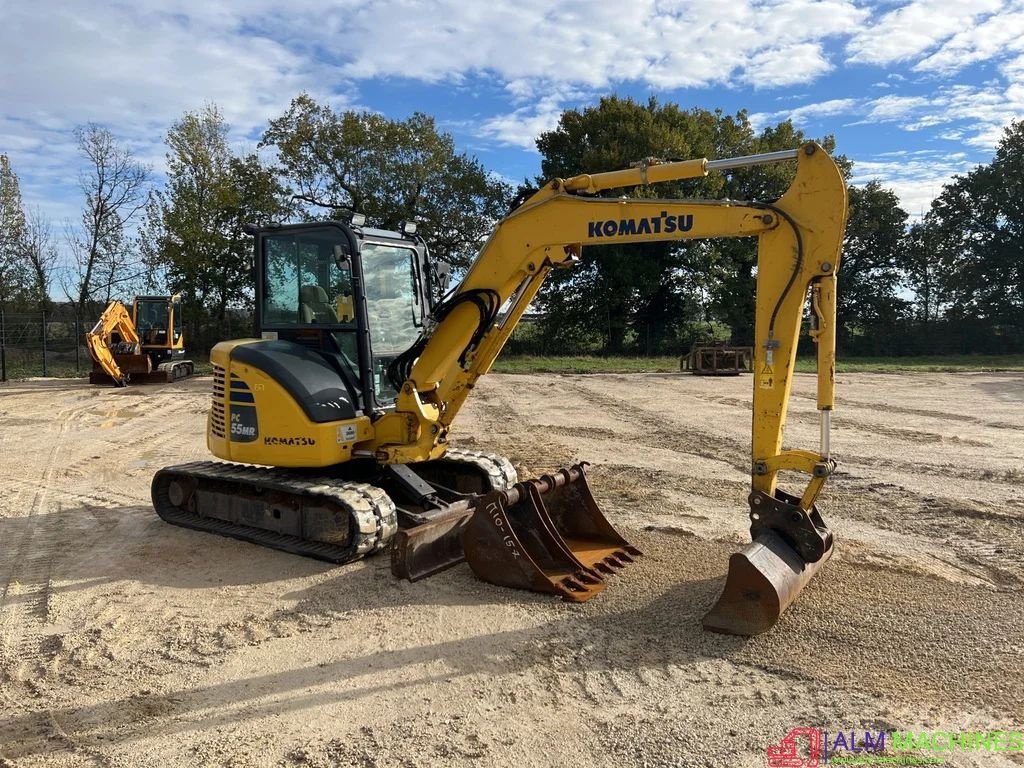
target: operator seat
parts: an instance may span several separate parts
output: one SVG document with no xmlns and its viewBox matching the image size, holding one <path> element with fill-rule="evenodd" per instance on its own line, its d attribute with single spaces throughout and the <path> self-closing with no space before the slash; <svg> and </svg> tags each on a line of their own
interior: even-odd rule
<svg viewBox="0 0 1024 768">
<path fill-rule="evenodd" d="M 338 322 L 334 309 L 328 301 L 328 297 L 324 289 L 318 285 L 305 285 L 300 288 L 300 319 L 302 323 L 334 324 Z"/>
</svg>

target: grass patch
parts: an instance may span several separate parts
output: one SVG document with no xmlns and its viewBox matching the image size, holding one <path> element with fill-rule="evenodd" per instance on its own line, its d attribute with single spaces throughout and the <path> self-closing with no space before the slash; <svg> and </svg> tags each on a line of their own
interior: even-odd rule
<svg viewBox="0 0 1024 768">
<path fill-rule="evenodd" d="M 568 373 L 575 374 L 678 372 L 680 367 L 679 357 L 666 357 L 644 358 L 583 356 L 562 357 L 509 356 L 498 358 L 492 369 L 494 372 L 515 374 L 538 373 Z"/>
<path fill-rule="evenodd" d="M 1024 355 L 1003 355 L 995 356 L 973 355 L 955 355 L 949 356 L 893 357 L 880 357 L 850 358 L 837 360 L 837 372 L 842 373 L 857 372 L 881 373 L 918 372 L 961 372 L 1024 371 Z M 796 371 L 811 372 L 815 370 L 814 360 L 809 358 L 797 360 Z"/>
<path fill-rule="evenodd" d="M 37 362 L 25 363 L 20 362 L 14 363 L 8 362 L 5 367 L 6 379 L 12 381 L 43 376 L 42 362 Z M 78 370 L 74 363 L 48 363 L 45 377 L 56 378 L 76 378 L 88 376 L 88 372 L 91 368 L 91 360 L 88 365 L 82 364 Z"/>
<path fill-rule="evenodd" d="M 92 368 L 92 359 L 84 359 L 77 368 L 73 362 L 59 361 L 47 362 L 46 378 L 81 378 L 88 377 Z M 32 361 L 7 362 L 6 369 L 7 380 L 14 381 L 32 378 L 43 377 L 42 363 L 39 359 Z M 206 359 L 186 358 L 192 360 L 194 364 L 194 375 L 212 375 L 213 365 Z"/>
<path fill-rule="evenodd" d="M 671 373 L 680 372 L 679 357 L 610 357 L 588 356 L 545 357 L 537 356 L 507 356 L 498 358 L 493 367 L 494 372 L 512 374 L 590 374 Z M 954 356 L 850 358 L 837 361 L 837 373 L 962 372 L 1024 371 L 1024 355 L 985 356 L 977 355 Z M 80 371 L 76 371 L 74 364 L 52 363 L 48 366 L 48 376 L 59 378 L 87 377 L 92 361 L 83 361 Z M 42 376 L 41 366 L 38 361 L 31 364 L 8 362 L 7 375 L 9 380 Z M 208 375 L 212 373 L 212 365 L 208 359 L 193 359 L 196 375 Z M 811 373 L 815 371 L 815 360 L 811 358 L 799 358 L 796 363 L 796 372 Z"/>
<path fill-rule="evenodd" d="M 516 374 L 539 373 L 585 374 L 604 373 L 655 373 L 676 372 L 680 370 L 678 357 L 631 358 L 623 357 L 572 356 L 566 357 L 510 356 L 497 359 L 493 367 L 494 372 Z M 874 373 L 934 372 L 1024 371 L 1024 355 L 987 356 L 973 355 L 953 356 L 902 357 L 880 358 L 850 358 L 837 360 L 837 373 L 863 372 Z M 807 373 L 815 372 L 815 358 L 799 358 L 796 364 L 796 371 Z"/>
</svg>

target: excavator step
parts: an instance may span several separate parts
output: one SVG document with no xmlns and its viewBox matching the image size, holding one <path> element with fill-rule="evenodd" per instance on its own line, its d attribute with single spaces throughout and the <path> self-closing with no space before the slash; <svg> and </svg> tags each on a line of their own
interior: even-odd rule
<svg viewBox="0 0 1024 768">
<path fill-rule="evenodd" d="M 156 473 L 152 485 L 152 500 L 157 514 L 168 523 L 239 539 L 271 548 L 335 563 L 345 563 L 384 549 L 397 529 L 396 508 L 383 490 L 372 485 L 328 478 L 299 476 L 286 470 L 211 462 L 196 462 L 162 469 Z"/>
</svg>

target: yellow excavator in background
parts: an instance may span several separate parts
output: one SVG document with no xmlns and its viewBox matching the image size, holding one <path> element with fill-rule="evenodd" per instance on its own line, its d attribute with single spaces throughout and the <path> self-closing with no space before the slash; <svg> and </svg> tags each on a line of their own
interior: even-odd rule
<svg viewBox="0 0 1024 768">
<path fill-rule="evenodd" d="M 833 551 L 833 539 L 814 502 L 835 465 L 829 454 L 829 419 L 834 403 L 836 277 L 847 210 L 846 187 L 838 166 L 822 147 L 811 142 L 795 150 L 720 160 L 648 161 L 633 169 L 553 180 L 499 223 L 461 283 L 441 301 L 431 300 L 430 282 L 440 273 L 411 224 L 396 233 L 366 228 L 361 220 L 254 228 L 257 271 L 256 324 L 262 338 L 221 342 L 211 351 L 215 382 L 206 438 L 213 455 L 232 463 L 200 462 L 162 469 L 153 477 L 152 498 L 157 513 L 169 522 L 341 563 L 390 547 L 394 575 L 415 580 L 465 560 L 477 576 L 495 584 L 551 592 L 579 602 L 599 593 L 612 575 L 640 554 L 609 523 L 593 499 L 582 463 L 523 483 L 504 457 L 449 447 L 449 433 L 460 407 L 489 368 L 551 270 L 573 266 L 584 246 L 707 238 L 756 237 L 758 244 L 751 479 L 748 501 L 752 543 L 732 557 L 723 595 L 703 620 L 708 630 L 750 635 L 770 628 Z M 795 178 L 783 197 L 772 202 L 597 197 L 602 190 L 705 176 L 709 171 L 796 160 Z M 783 433 L 803 312 L 809 296 L 818 359 L 817 405 L 822 417 L 818 451 L 783 449 Z M 791 494 L 777 486 L 782 471 L 806 475 L 806 486 Z"/>
<path fill-rule="evenodd" d="M 192 375 L 194 368 L 193 362 L 184 358 L 184 336 L 180 306 L 180 293 L 173 296 L 143 296 L 134 298 L 131 311 L 117 299 L 110 302 L 93 328 L 84 335 L 93 363 L 93 369 L 90 373 L 90 383 L 125 387 L 130 380 L 134 383 L 174 381 Z"/>
</svg>

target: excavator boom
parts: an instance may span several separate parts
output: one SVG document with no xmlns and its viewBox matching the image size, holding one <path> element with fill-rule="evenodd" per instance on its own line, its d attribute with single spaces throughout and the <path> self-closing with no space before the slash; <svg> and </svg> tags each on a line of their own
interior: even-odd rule
<svg viewBox="0 0 1024 768">
<path fill-rule="evenodd" d="M 122 370 L 121 365 L 129 363 L 128 356 L 136 357 L 144 363 L 145 359 L 141 353 L 140 340 L 134 323 L 126 307 L 119 301 L 114 300 L 109 303 L 92 329 L 86 333 L 86 343 L 95 364 L 116 386 L 124 386 L 128 383 L 129 370 Z"/>
</svg>

